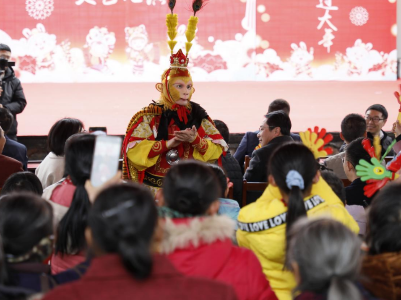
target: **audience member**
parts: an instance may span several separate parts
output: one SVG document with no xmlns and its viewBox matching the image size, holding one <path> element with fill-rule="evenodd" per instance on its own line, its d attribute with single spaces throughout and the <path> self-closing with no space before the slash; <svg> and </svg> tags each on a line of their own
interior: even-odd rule
<svg viewBox="0 0 401 300">
<path fill-rule="evenodd" d="M 6 142 L 2 154 L 15 159 L 21 162 L 25 171 L 27 170 L 27 165 L 28 159 L 27 154 L 27 150 L 26 146 L 14 140 L 9 138 L 7 135 L 13 123 L 14 119 L 13 115 L 8 109 L 4 108 L 0 108 L 0 124 L 4 131 Z"/>
<path fill-rule="evenodd" d="M 368 214 L 368 220 L 366 238 L 367 254 L 364 258 L 362 266 L 362 278 L 366 278 L 362 282 L 365 288 L 375 296 L 382 299 L 401 299 L 401 280 L 400 282 L 401 271 L 401 182 L 394 182 L 384 187 L 374 198 Z"/>
<path fill-rule="evenodd" d="M 260 142 L 261 148 L 253 152 L 250 164 L 243 177 L 249 182 L 267 182 L 268 166 L 268 162 L 273 152 L 284 143 L 293 141 L 290 135 L 291 122 L 287 114 L 282 111 L 277 111 L 266 115 L 262 123 L 258 136 Z"/>
<path fill-rule="evenodd" d="M 10 287 L 18 287 L 23 288 L 32 293 L 46 292 L 58 285 L 76 280 L 80 278 L 82 270 L 70 270 L 57 276 L 50 276 L 50 266 L 45 262 L 51 254 L 53 249 L 53 219 L 52 208 L 48 203 L 38 196 L 31 193 L 20 193 L 7 195 L 2 197 L 0 203 L 0 232 L 3 243 L 5 269 L 3 273 L 4 280 L 3 284 Z"/>
<path fill-rule="evenodd" d="M 359 205 L 365 207 L 367 207 L 370 203 L 372 199 L 364 195 L 364 187 L 366 186 L 366 182 L 364 182 L 357 176 L 356 171 L 356 167 L 361 159 L 363 159 L 369 162 L 371 158 L 366 150 L 364 149 L 362 144 L 363 138 L 358 138 L 352 142 L 348 145 L 345 151 L 345 155 L 343 159 L 343 165 L 345 173 L 347 177 L 351 184 L 345 188 L 347 204 L 352 205 Z"/>
<path fill-rule="evenodd" d="M 380 141 L 382 148 L 382 156 L 390 144 L 392 143 L 393 139 L 389 136 L 382 129 L 385 125 L 387 121 L 388 117 L 388 113 L 386 109 L 383 105 L 379 104 L 374 104 L 369 107 L 365 112 L 365 118 L 367 126 L 367 137 L 373 140 L 374 136 L 380 136 Z M 390 156 L 394 156 L 395 152 L 392 150 L 386 155 Z"/>
<path fill-rule="evenodd" d="M 227 174 L 227 176 L 233 185 L 233 199 L 240 203 L 242 198 L 242 187 L 243 177 L 241 168 L 237 160 L 232 156 L 230 151 L 228 150 L 225 155 L 221 156 L 222 162 L 223 167 Z M 226 124 L 222 121 L 218 120 L 214 120 L 215 125 L 217 129 L 220 133 L 229 147 L 229 137 L 230 133 L 228 128 Z"/>
<path fill-rule="evenodd" d="M 287 247 L 286 265 L 294 274 L 297 284 L 294 290 L 294 299 L 299 300 L 338 300 L 343 299 L 362 300 L 363 297 L 356 284 L 358 277 L 361 263 L 360 242 L 356 235 L 342 224 L 334 220 L 328 219 L 321 219 L 309 220 L 305 218 L 296 222 L 288 234 Z"/>
<path fill-rule="evenodd" d="M 321 176 L 332 189 L 333 191 L 343 203 L 346 209 L 358 224 L 359 228 L 359 235 L 364 235 L 366 230 L 366 212 L 363 206 L 357 205 L 347 205 L 346 196 L 344 185 L 342 181 L 335 173 L 331 171 L 326 170 L 321 172 Z"/>
<path fill-rule="evenodd" d="M 237 299 L 232 288 L 224 284 L 205 279 L 186 277 L 179 273 L 165 257 L 155 253 L 162 238 L 161 232 L 158 228 L 158 219 L 157 210 L 152 195 L 146 188 L 133 184 L 120 184 L 109 187 L 98 195 L 88 217 L 88 228 L 85 235 L 88 244 L 94 257 L 87 272 L 80 281 L 57 288 L 46 296 L 44 300 L 83 299 L 88 300 L 115 299 L 126 300 L 135 298 L 144 300 L 161 298 L 166 300 L 185 299 L 205 300 L 212 299 Z"/>
<path fill-rule="evenodd" d="M 82 122 L 79 119 L 65 118 L 56 122 L 50 129 L 47 142 L 50 152 L 36 169 L 35 173 L 42 183 L 43 189 L 61 180 L 64 176 L 64 154 L 65 144 L 68 138 L 73 135 L 82 131 L 84 127 Z"/>
<path fill-rule="evenodd" d="M 229 186 L 228 182 L 229 180 L 224 171 L 224 170 L 217 165 L 213 164 L 209 164 L 209 166 L 215 175 L 220 186 L 221 192 L 219 196 L 219 200 L 220 204 L 218 212 L 219 215 L 225 215 L 229 216 L 232 220 L 236 222 L 240 208 L 239 204 L 236 200 L 228 199 L 227 198 L 229 191 Z"/>
<path fill-rule="evenodd" d="M 297 219 L 304 216 L 330 215 L 335 219 L 343 223 L 355 233 L 359 232 L 358 225 L 345 209 L 341 201 L 327 184 L 320 176 L 317 163 L 312 152 L 304 145 L 297 143 L 288 143 L 277 149 L 272 155 L 269 162 L 269 184 L 262 196 L 255 202 L 241 209 L 238 218 L 237 240 L 239 245 L 253 250 L 262 264 L 265 275 L 269 280 L 273 289 L 280 300 L 291 300 L 291 291 L 296 285 L 293 275 L 287 271 L 283 271 L 285 255 L 286 234 L 291 228 Z"/>
<path fill-rule="evenodd" d="M 160 208 L 161 215 L 165 217 L 164 239 L 161 248 L 162 253 L 166 254 L 178 270 L 187 275 L 196 276 L 213 279 L 227 283 L 234 287 L 239 299 L 277 299 L 263 273 L 259 262 L 255 256 L 250 250 L 234 246 L 231 240 L 234 235 L 234 222 L 225 216 L 218 216 L 219 203 L 218 198 L 221 192 L 217 178 L 207 165 L 193 161 L 186 161 L 173 166 L 168 171 L 164 180 L 162 193 L 157 194 L 158 201 L 166 206 Z"/>
<path fill-rule="evenodd" d="M 256 147 L 259 145 L 259 139 L 257 135 L 259 132 L 259 130 L 252 132 L 246 132 L 239 145 L 234 155 L 234 157 L 239 163 L 244 173 L 244 161 L 246 155 L 251 156 Z M 277 111 L 283 110 L 289 117 L 290 113 L 290 105 L 286 100 L 282 99 L 276 99 L 270 103 L 267 114 Z M 301 141 L 300 136 L 292 133 L 290 134 L 294 141 Z"/>
<path fill-rule="evenodd" d="M 41 183 L 37 177 L 33 173 L 29 172 L 19 172 L 15 173 L 8 178 L 4 184 L 2 189 L 0 195 L 5 195 L 14 192 L 31 192 L 37 195 L 42 196 L 43 190 Z"/>
<path fill-rule="evenodd" d="M 5 73 L 0 76 L 1 78 L 2 84 L 0 88 L 0 107 L 4 107 L 11 111 L 14 117 L 14 120 L 12 124 L 10 129 L 7 134 L 10 139 L 17 140 L 17 128 L 18 124 L 17 120 L 16 115 L 21 113 L 24 109 L 27 103 L 20 80 L 15 76 L 15 72 L 11 66 L 6 66 Z M 0 58 L 9 61 L 11 58 L 11 49 L 8 45 L 0 43 Z"/>
<path fill-rule="evenodd" d="M 342 161 L 346 153 L 344 152 L 346 145 L 358 138 L 362 137 L 366 137 L 366 123 L 365 119 L 361 116 L 357 114 L 349 114 L 342 120 L 341 125 L 341 129 L 340 138 L 344 141 L 344 145 L 342 147 L 342 151 L 338 154 L 329 157 L 324 161 L 324 165 L 328 168 L 332 170 L 340 179 L 348 179 L 344 171 L 343 165 Z"/>
<path fill-rule="evenodd" d="M 55 252 L 51 259 L 52 273 L 56 274 L 82 262 L 85 260 L 86 245 L 84 234 L 87 223 L 87 216 L 91 206 L 87 192 L 84 186 L 86 181 L 90 178 L 96 136 L 88 134 L 78 134 L 71 137 L 67 142 L 66 146 L 65 169 L 70 176 L 54 189 L 50 199 L 50 203 L 55 203 L 68 209 L 58 225 Z"/>
<path fill-rule="evenodd" d="M 6 142 L 5 135 L 4 137 L 4 132 L 0 126 L 0 167 L 1 165 L 0 172 L 0 192 L 8 177 L 15 173 L 20 172 L 24 171 L 23 170 L 21 162 L 9 157 L 2 154 L 3 149 Z"/>
</svg>

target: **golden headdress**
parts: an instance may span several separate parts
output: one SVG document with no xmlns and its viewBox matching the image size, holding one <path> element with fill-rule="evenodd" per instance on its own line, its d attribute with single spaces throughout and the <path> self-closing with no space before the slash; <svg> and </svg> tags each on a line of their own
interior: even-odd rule
<svg viewBox="0 0 401 300">
<path fill-rule="evenodd" d="M 177 35 L 178 17 L 173 11 L 176 4 L 176 0 L 169 0 L 168 6 L 169 6 L 171 13 L 167 14 L 166 19 L 167 32 L 169 39 L 167 42 L 171 51 L 170 62 L 170 68 L 163 72 L 162 78 L 162 82 L 156 85 L 157 90 L 161 92 L 161 97 L 160 101 L 167 109 L 174 109 L 173 107 L 175 103 L 169 91 L 169 79 L 177 77 L 191 77 L 188 68 L 189 59 L 188 54 L 192 46 L 192 42 L 195 38 L 197 29 L 198 17 L 196 17 L 196 13 L 206 5 L 207 1 L 203 0 L 194 0 L 192 4 L 192 8 L 194 15 L 189 18 L 186 32 L 185 33 L 187 41 L 185 44 L 186 55 L 180 48 L 174 55 L 174 49 L 177 43 L 176 39 Z M 188 104 L 188 108 L 190 108 L 190 104 Z"/>
</svg>

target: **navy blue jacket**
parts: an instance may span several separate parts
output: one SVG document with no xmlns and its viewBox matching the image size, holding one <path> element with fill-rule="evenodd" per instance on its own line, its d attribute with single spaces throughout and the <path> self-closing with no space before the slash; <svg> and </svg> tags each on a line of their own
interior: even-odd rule
<svg viewBox="0 0 401 300">
<path fill-rule="evenodd" d="M 9 157 L 13 158 L 21 162 L 25 171 L 27 170 L 28 157 L 27 156 L 27 150 L 26 146 L 11 139 L 6 135 L 5 137 L 6 139 L 6 143 L 3 150 L 2 154 Z"/>
</svg>

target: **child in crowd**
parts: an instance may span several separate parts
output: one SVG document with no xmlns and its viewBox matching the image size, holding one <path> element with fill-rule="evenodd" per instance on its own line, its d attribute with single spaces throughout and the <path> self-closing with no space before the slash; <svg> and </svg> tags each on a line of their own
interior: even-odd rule
<svg viewBox="0 0 401 300">
<path fill-rule="evenodd" d="M 209 166 L 215 175 L 218 180 L 221 189 L 221 193 L 219 198 L 220 206 L 218 212 L 219 215 L 225 215 L 229 216 L 232 220 L 236 222 L 240 208 L 238 202 L 234 200 L 226 198 L 228 197 L 230 185 L 232 186 L 232 184 L 229 180 L 222 168 L 215 164 L 209 164 Z"/>
<path fill-rule="evenodd" d="M 327 184 L 320 176 L 318 165 L 312 152 L 305 145 L 294 143 L 289 143 L 280 147 L 273 153 L 269 163 L 270 174 L 268 178 L 269 184 L 262 196 L 255 202 L 241 209 L 238 218 L 238 225 L 237 238 L 239 245 L 253 250 L 261 262 L 265 274 L 271 283 L 274 291 L 280 300 L 292 299 L 291 291 L 296 285 L 295 280 L 292 274 L 284 270 L 286 235 L 298 218 L 308 215 L 329 215 L 343 223 L 357 234 L 359 229 L 357 224 L 345 209 L 341 201 Z"/>
<path fill-rule="evenodd" d="M 99 194 L 95 201 L 88 218 L 88 228 L 85 234 L 87 242 L 94 257 L 87 272 L 80 281 L 57 288 L 46 296 L 44 300 L 83 299 L 87 300 L 118 299 L 123 300 L 134 299 L 162 299 L 166 300 L 187 299 L 201 300 L 218 299 L 237 300 L 233 289 L 227 285 L 206 279 L 198 279 L 184 276 L 175 269 L 165 256 L 155 254 L 162 238 L 162 231 L 158 227 L 158 213 L 152 195 L 146 188 L 132 184 L 120 184 L 109 187 Z"/>
<path fill-rule="evenodd" d="M 40 196 L 42 195 L 43 191 L 42 185 L 40 181 L 34 173 L 28 172 L 21 172 L 15 173 L 8 178 L 5 183 L 1 191 L 0 195 L 4 195 L 13 192 L 31 192 Z"/>
<path fill-rule="evenodd" d="M 164 239 L 161 245 L 161 252 L 166 254 L 178 270 L 188 275 L 214 279 L 227 283 L 234 287 L 239 299 L 277 299 L 263 273 L 259 262 L 254 254 L 250 250 L 237 247 L 232 244 L 232 239 L 234 235 L 234 222 L 227 217 L 217 215 L 220 203 L 218 199 L 221 194 L 221 190 L 216 176 L 207 165 L 194 161 L 185 161 L 171 167 L 165 178 L 162 192 L 157 194 L 158 201 L 166 205 L 160 209 L 161 215 L 165 217 Z"/>
<path fill-rule="evenodd" d="M 35 173 L 41 181 L 43 189 L 61 180 L 64 176 L 64 150 L 67 139 L 71 136 L 82 131 L 83 131 L 84 125 L 80 120 L 71 118 L 65 118 L 56 122 L 50 129 L 47 142 L 50 152 L 36 169 Z"/>
<path fill-rule="evenodd" d="M 84 234 L 87 223 L 87 217 L 91 206 L 87 192 L 84 186 L 86 181 L 90 178 L 96 136 L 87 134 L 79 134 L 71 137 L 66 144 L 65 171 L 69 176 L 64 180 L 62 184 L 58 184 L 56 188 L 54 188 L 49 201 L 55 209 L 57 217 L 62 219 L 58 225 L 55 252 L 51 259 L 52 273 L 56 274 L 74 266 L 84 261 L 86 246 Z"/>
</svg>

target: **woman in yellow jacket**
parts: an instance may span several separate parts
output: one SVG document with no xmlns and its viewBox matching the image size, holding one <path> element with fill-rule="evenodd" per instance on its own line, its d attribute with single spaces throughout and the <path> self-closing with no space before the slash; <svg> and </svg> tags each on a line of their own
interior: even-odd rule
<svg viewBox="0 0 401 300">
<path fill-rule="evenodd" d="M 327 184 L 320 176 L 318 165 L 312 153 L 306 146 L 296 143 L 290 143 L 281 147 L 273 154 L 269 163 L 270 174 L 268 178 L 269 185 L 261 197 L 255 202 L 241 209 L 238 218 L 238 225 L 237 238 L 239 245 L 253 250 L 260 260 L 265 274 L 277 296 L 281 300 L 287 300 L 292 299 L 291 291 L 296 285 L 293 275 L 288 271 L 284 269 L 286 246 L 286 234 L 297 219 L 305 215 L 312 216 L 326 215 L 339 221 L 356 233 L 360 232 L 358 226 L 354 219 L 349 215 L 341 201 Z"/>
</svg>

